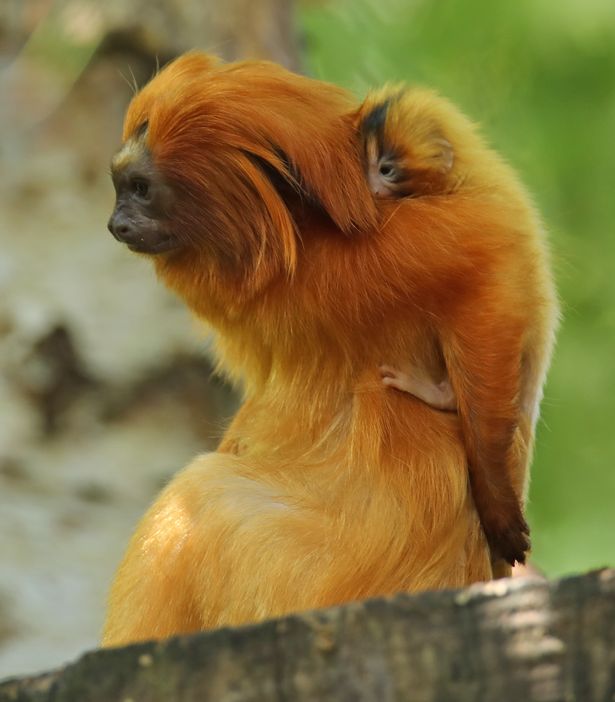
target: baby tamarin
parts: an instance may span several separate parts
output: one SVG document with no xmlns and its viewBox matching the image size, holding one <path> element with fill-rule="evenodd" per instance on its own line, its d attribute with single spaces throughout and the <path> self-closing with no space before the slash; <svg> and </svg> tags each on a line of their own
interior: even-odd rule
<svg viewBox="0 0 615 702">
<path fill-rule="evenodd" d="M 126 115 L 122 147 L 111 162 L 117 203 L 108 225 L 115 239 L 152 261 L 160 278 L 215 330 L 219 368 L 244 388 L 245 400 L 216 451 L 196 458 L 167 485 L 137 527 L 112 586 L 104 637 L 105 646 L 249 622 L 290 612 L 397 592 L 462 586 L 493 576 L 490 555 L 468 486 L 467 461 L 472 460 L 474 498 L 493 549 L 509 561 L 523 557 L 526 540 L 518 496 L 523 493 L 527 444 L 518 430 L 519 404 L 533 417 L 550 353 L 556 306 L 540 225 L 526 194 L 513 175 L 480 141 L 457 109 L 428 93 L 415 93 L 411 109 L 434 118 L 454 148 L 453 175 L 459 165 L 467 175 L 446 196 L 373 198 L 364 169 L 364 127 L 386 118 L 387 104 L 375 94 L 361 108 L 350 94 L 332 85 L 298 76 L 265 61 L 223 65 L 210 56 L 189 53 L 170 64 L 133 98 Z M 396 369 L 408 362 L 436 380 L 448 377 L 457 398 L 458 413 L 437 412 L 415 398 L 385 389 L 376 369 L 384 358 Z M 438 191 L 451 173 L 428 173 L 417 179 Z M 490 478 L 510 471 L 513 490 Z"/>
<path fill-rule="evenodd" d="M 462 195 L 489 189 L 489 172 L 475 170 L 473 156 L 480 152 L 480 142 L 474 135 L 458 143 L 454 123 L 443 120 L 439 100 L 425 91 L 399 88 L 383 88 L 369 96 L 362 107 L 359 123 L 364 142 L 364 155 L 369 186 L 376 198 L 410 198 L 433 197 L 452 200 Z M 518 332 L 526 338 L 519 362 L 517 385 L 514 396 L 507 441 L 502 442 L 491 466 L 481 456 L 482 447 L 471 443 L 478 438 L 472 424 L 480 414 L 480 409 L 471 407 L 479 398 L 466 398 L 468 415 L 463 422 L 465 441 L 470 443 L 470 476 L 475 500 L 488 541 L 496 550 L 495 557 L 502 556 L 512 565 L 517 561 L 523 563 L 525 550 L 529 547 L 529 532 L 524 522 L 519 522 L 516 547 L 499 554 L 497 540 L 491 530 L 490 501 L 513 492 L 516 484 L 518 500 L 523 501 L 518 487 L 527 481 L 519 479 L 526 473 L 544 375 L 537 370 L 549 353 L 551 340 L 549 334 L 556 312 L 552 301 L 550 316 L 539 316 Z M 436 409 L 454 411 L 458 406 L 457 396 L 447 374 L 436 382 L 423 369 L 406 364 L 402 367 L 381 366 L 380 371 L 385 385 L 413 395 Z M 539 298 L 547 292 L 530 279 L 525 292 L 530 300 Z M 515 452 L 513 444 L 515 431 L 521 432 L 521 441 L 526 447 L 525 452 Z M 546 342 L 547 349 L 534 349 L 531 345 L 538 338 Z M 496 357 L 486 356 L 483 363 L 498 362 Z M 476 353 L 479 359 L 482 350 L 478 347 Z M 493 177 L 497 186 L 497 170 Z M 503 314 L 511 312 L 503 307 Z"/>
<path fill-rule="evenodd" d="M 369 188 L 376 197 L 385 198 L 417 197 L 432 194 L 442 195 L 453 190 L 455 181 L 452 172 L 455 158 L 453 149 L 436 117 L 422 112 L 424 106 L 416 106 L 408 90 L 402 87 L 382 89 L 367 97 L 363 108 L 360 126 L 364 141 L 364 152 Z M 437 383 L 420 369 L 406 366 L 402 369 L 384 365 L 379 368 L 385 385 L 411 394 L 437 409 L 451 411 L 456 409 L 456 398 L 447 376 Z"/>
</svg>

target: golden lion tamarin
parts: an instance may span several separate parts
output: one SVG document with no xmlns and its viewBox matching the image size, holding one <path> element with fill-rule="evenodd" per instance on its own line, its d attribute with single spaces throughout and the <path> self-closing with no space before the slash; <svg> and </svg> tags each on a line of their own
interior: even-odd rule
<svg viewBox="0 0 615 702">
<path fill-rule="evenodd" d="M 466 452 L 493 465 L 506 443 L 525 455 L 528 447 L 516 429 L 517 403 L 532 394 L 519 387 L 521 367 L 533 388 L 531 413 L 535 412 L 551 346 L 557 308 L 539 221 L 516 177 L 478 141 L 468 123 L 447 103 L 427 94 L 421 98 L 426 109 L 434 105 L 459 154 L 465 153 L 478 184 L 447 197 L 373 198 L 366 175 L 361 127 L 366 112 L 343 90 L 260 61 L 221 65 L 207 55 L 185 54 L 160 72 L 131 102 L 124 125 L 124 143 L 111 165 L 118 200 L 108 225 L 115 238 L 152 259 L 159 276 L 216 330 L 219 368 L 244 387 L 245 399 L 216 452 L 198 457 L 170 482 L 138 525 L 112 586 L 103 642 L 108 645 L 255 621 L 289 612 L 401 591 L 460 586 L 492 577 L 489 551 L 469 488 Z M 439 412 L 407 394 L 390 392 L 382 383 L 378 366 L 384 359 L 397 369 L 407 362 L 436 379 L 447 374 L 458 397 L 459 414 Z M 523 534 L 523 521 L 515 493 L 496 496 L 494 517 L 504 554 Z M 466 417 L 473 421 L 474 454 L 463 445 Z M 523 469 L 511 476 L 517 494 L 523 490 Z"/>
<path fill-rule="evenodd" d="M 463 140 L 448 118 L 448 111 L 442 114 L 442 101 L 426 90 L 398 87 L 386 87 L 369 95 L 361 107 L 359 123 L 364 142 L 364 151 L 370 188 L 377 197 L 432 197 L 454 199 L 478 189 L 491 187 L 488 179 L 495 171 L 477 170 L 475 154 L 484 148 L 467 123 Z M 465 417 L 463 403 L 461 407 L 462 430 L 468 442 L 470 475 L 476 504 L 489 542 L 502 551 L 497 529 L 490 521 L 491 511 L 504 509 L 499 499 L 514 492 L 514 473 L 525 475 L 530 452 L 515 452 L 511 443 L 501 442 L 501 457 L 492 455 L 492 466 L 480 453 L 484 446 L 480 436 L 481 426 L 477 422 L 475 401 L 470 399 Z M 383 382 L 388 386 L 410 393 L 438 409 L 454 411 L 458 407 L 456 394 L 446 373 L 443 378 L 431 379 L 420 369 L 406 364 L 404 368 L 381 367 Z M 520 364 L 516 406 L 517 416 L 508 431 L 512 443 L 513 435 L 511 429 L 524 431 L 523 441 L 527 446 L 532 440 L 544 374 L 535 372 L 537 363 Z M 529 545 L 522 542 L 527 531 L 522 524 L 516 545 L 511 544 L 501 553 L 509 563 L 524 562 L 524 552 Z M 528 319 L 522 357 L 535 351 L 524 346 L 532 343 L 531 332 L 537 330 L 537 322 Z M 530 284 L 526 293 L 530 301 L 537 291 Z M 464 380 L 472 382 L 468 369 L 464 369 Z M 503 315 L 510 311 L 502 306 Z"/>
</svg>

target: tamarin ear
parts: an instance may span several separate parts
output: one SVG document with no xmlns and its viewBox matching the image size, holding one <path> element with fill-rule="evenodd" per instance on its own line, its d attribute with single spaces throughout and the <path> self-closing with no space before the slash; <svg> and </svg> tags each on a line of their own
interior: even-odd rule
<svg viewBox="0 0 615 702">
<path fill-rule="evenodd" d="M 440 172 L 444 174 L 450 172 L 453 167 L 455 158 L 453 146 L 444 136 L 435 136 L 432 142 L 434 149 L 432 159 L 436 165 L 439 165 Z"/>
</svg>

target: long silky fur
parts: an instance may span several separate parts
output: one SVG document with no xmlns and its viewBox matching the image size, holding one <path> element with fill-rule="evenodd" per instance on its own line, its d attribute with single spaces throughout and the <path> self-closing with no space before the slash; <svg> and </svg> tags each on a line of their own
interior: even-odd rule
<svg viewBox="0 0 615 702">
<path fill-rule="evenodd" d="M 413 361 L 430 369 L 438 356 L 440 328 L 463 329 L 468 296 L 488 301 L 496 294 L 536 337 L 534 396 L 540 392 L 549 357 L 557 312 L 541 225 L 517 177 L 477 138 L 472 126 L 447 103 L 427 94 L 420 98 L 444 115 L 472 168 L 472 187 L 454 195 L 375 203 L 367 188 L 357 127 L 362 112 L 350 96 L 334 86 L 294 75 L 264 61 L 223 65 L 202 54 L 189 54 L 172 63 L 135 97 L 126 116 L 124 139 L 129 142 L 147 122 L 143 138 L 157 168 L 174 188 L 178 198 L 171 222 L 185 248 L 153 259 L 159 276 L 216 330 L 219 369 L 244 388 L 245 400 L 217 452 L 195 458 L 165 489 L 138 526 L 112 587 L 104 640 L 106 645 L 255 621 L 293 611 L 395 592 L 462 586 L 492 577 L 490 557 L 469 492 L 467 464 L 457 415 L 434 411 L 411 396 L 385 389 L 378 376 L 378 364 Z M 527 453 L 533 429 L 518 439 Z M 488 344 L 509 343 L 495 334 Z M 516 480 L 523 490 L 525 466 Z"/>
</svg>

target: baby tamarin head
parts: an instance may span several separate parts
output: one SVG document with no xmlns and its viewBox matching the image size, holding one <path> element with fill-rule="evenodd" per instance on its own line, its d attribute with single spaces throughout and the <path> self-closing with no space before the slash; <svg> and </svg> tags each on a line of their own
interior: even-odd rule
<svg viewBox="0 0 615 702">
<path fill-rule="evenodd" d="M 458 178 L 456 163 L 457 156 L 452 144 L 452 137 L 445 127 L 450 121 L 449 115 L 441 116 L 442 102 L 433 92 L 416 88 L 395 88 L 390 86 L 370 93 L 359 110 L 359 129 L 363 139 L 364 155 L 369 186 L 375 196 L 385 198 L 441 194 L 454 190 Z"/>
</svg>

